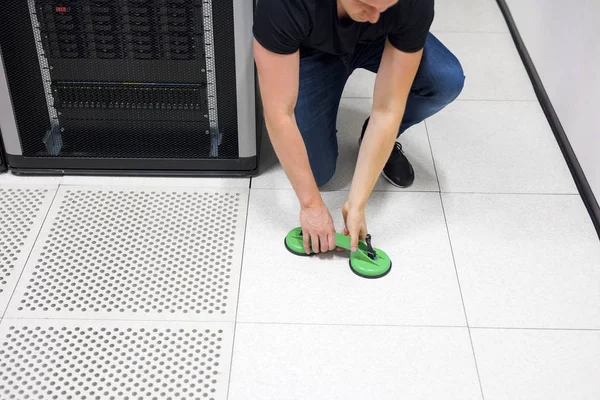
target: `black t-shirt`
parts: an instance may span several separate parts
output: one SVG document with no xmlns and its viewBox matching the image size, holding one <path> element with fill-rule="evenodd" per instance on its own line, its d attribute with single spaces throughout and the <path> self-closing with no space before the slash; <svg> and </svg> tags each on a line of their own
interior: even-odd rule
<svg viewBox="0 0 600 400">
<path fill-rule="evenodd" d="M 341 55 L 352 53 L 357 43 L 369 43 L 386 36 L 394 47 L 405 52 L 416 52 L 423 48 L 434 16 L 434 0 L 401 0 L 381 14 L 377 24 L 351 21 L 342 23 L 337 16 L 337 0 L 257 0 L 254 19 L 253 34 L 257 41 L 268 50 L 281 54 L 291 54 L 299 50 L 316 49 L 330 54 Z"/>
</svg>

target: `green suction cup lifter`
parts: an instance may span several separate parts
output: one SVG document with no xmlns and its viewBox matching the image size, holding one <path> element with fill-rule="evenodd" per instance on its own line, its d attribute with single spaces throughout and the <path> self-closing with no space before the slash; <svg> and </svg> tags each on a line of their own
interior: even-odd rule
<svg viewBox="0 0 600 400">
<path fill-rule="evenodd" d="M 350 255 L 350 267 L 353 272 L 359 276 L 370 279 L 383 277 L 388 274 L 392 267 L 392 263 L 388 255 L 380 249 L 372 248 L 371 243 L 371 236 L 367 234 L 366 241 L 359 241 L 358 250 Z M 298 227 L 291 230 L 286 236 L 284 242 L 286 248 L 293 254 L 303 256 L 309 256 L 314 255 L 314 252 L 307 254 L 304 249 L 304 242 L 302 232 L 302 228 Z M 351 250 L 351 241 L 350 237 L 336 233 L 336 246 L 349 250 Z"/>
<path fill-rule="evenodd" d="M 284 243 L 286 248 L 292 253 L 296 255 L 305 256 L 310 256 L 315 254 L 312 250 L 312 245 L 311 248 L 311 253 L 307 254 L 304 249 L 304 240 L 301 226 L 293 229 L 286 235 Z M 350 250 L 350 238 L 341 234 L 336 233 L 336 246 L 346 249 Z"/>
<path fill-rule="evenodd" d="M 286 248 L 292 253 L 296 255 L 305 256 L 309 256 L 314 254 L 311 250 L 311 254 L 307 254 L 304 249 L 304 242 L 302 232 L 302 228 L 298 227 L 291 230 L 286 236 L 284 242 Z"/>
<path fill-rule="evenodd" d="M 366 235 L 366 241 L 359 241 L 358 250 L 357 252 L 351 253 L 350 263 L 350 267 L 353 272 L 359 276 L 371 279 L 380 278 L 388 274 L 392 267 L 392 263 L 388 255 L 380 249 L 372 248 L 370 235 Z"/>
</svg>

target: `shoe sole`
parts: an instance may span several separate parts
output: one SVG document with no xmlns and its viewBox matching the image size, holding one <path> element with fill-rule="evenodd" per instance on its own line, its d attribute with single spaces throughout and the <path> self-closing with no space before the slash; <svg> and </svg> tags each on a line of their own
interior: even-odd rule
<svg viewBox="0 0 600 400">
<path fill-rule="evenodd" d="M 381 175 L 391 184 L 396 187 L 401 188 L 407 188 L 413 185 L 412 184 L 412 183 L 408 185 L 403 186 L 399 185 L 394 182 L 386 175 L 384 171 L 382 171 Z"/>
</svg>

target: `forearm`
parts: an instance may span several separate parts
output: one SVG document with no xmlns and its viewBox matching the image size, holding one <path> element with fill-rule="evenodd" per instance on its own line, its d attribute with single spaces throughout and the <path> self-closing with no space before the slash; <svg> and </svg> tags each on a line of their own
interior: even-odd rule
<svg viewBox="0 0 600 400">
<path fill-rule="evenodd" d="M 364 209 L 375 185 L 392 151 L 397 135 L 404 108 L 402 105 L 402 109 L 394 112 L 390 111 L 376 112 L 372 113 L 361 144 L 348 201 L 351 206 L 360 209 Z"/>
<path fill-rule="evenodd" d="M 283 115 L 266 121 L 270 139 L 276 154 L 296 193 L 300 203 L 301 207 L 307 207 L 316 206 L 322 203 L 322 198 L 311 169 L 306 148 L 297 124 L 293 115 Z"/>
<path fill-rule="evenodd" d="M 369 122 L 363 138 L 359 154 L 355 173 L 348 201 L 351 207 L 364 209 L 371 193 L 380 174 L 388 160 L 393 148 L 406 107 L 409 92 L 419 66 L 423 50 L 415 53 L 404 53 L 397 50 L 387 40 L 378 71 L 374 89 L 373 108 Z"/>
</svg>

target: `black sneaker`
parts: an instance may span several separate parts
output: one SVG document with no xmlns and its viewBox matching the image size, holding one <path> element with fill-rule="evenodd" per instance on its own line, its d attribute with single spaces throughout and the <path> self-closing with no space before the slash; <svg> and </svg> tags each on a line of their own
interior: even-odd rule
<svg viewBox="0 0 600 400">
<path fill-rule="evenodd" d="M 414 171 L 412 166 L 406 157 L 402 149 L 402 145 L 398 142 L 396 142 L 391 154 L 382 172 L 383 177 L 395 186 L 403 188 L 411 186 L 414 181 Z M 363 126 L 359 142 L 359 147 L 365 132 L 369 119 L 368 117 Z"/>
</svg>

